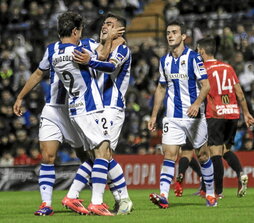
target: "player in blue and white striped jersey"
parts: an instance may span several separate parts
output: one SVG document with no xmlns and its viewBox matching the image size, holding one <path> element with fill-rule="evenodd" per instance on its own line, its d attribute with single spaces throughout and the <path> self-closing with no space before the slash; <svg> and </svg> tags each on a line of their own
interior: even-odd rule
<svg viewBox="0 0 254 223">
<path fill-rule="evenodd" d="M 38 211 L 33 214 L 37 215 L 50 215 L 54 214 L 52 207 L 51 209 L 53 187 L 55 182 L 55 169 L 54 162 L 56 157 L 56 153 L 59 147 L 60 143 L 64 140 L 77 150 L 82 149 L 82 143 L 79 137 L 78 137 L 69 117 L 67 100 L 68 102 L 68 95 L 66 90 L 48 61 L 53 50 L 53 43 L 47 49 L 44 56 L 37 69 L 33 73 L 17 97 L 17 99 L 13 107 L 15 114 L 19 116 L 22 115 L 21 107 L 23 99 L 43 78 L 45 71 L 50 71 L 50 86 L 48 94 L 46 96 L 46 103 L 42 111 L 39 132 L 39 139 L 42 156 L 42 161 L 39 176 L 39 181 L 42 203 Z M 69 26 L 78 26 L 82 24 L 82 17 L 74 13 L 69 14 L 72 16 L 76 23 L 75 25 L 70 22 Z"/>
<path fill-rule="evenodd" d="M 112 42 L 111 52 L 107 61 L 102 62 L 94 57 L 90 57 L 87 53 L 77 51 L 74 54 L 75 61 L 81 64 L 87 64 L 96 70 L 96 75 L 98 82 L 98 84 L 102 94 L 103 102 L 105 109 L 104 113 L 108 121 L 107 127 L 109 132 L 110 140 L 110 147 L 113 151 L 116 148 L 122 127 L 124 121 L 125 115 L 124 111 L 125 107 L 125 94 L 129 85 L 130 74 L 131 56 L 130 50 L 126 45 L 121 43 L 125 39 L 119 37 Z M 111 154 L 111 159 L 109 163 L 109 179 L 113 182 L 110 186 L 116 200 L 115 211 L 118 214 L 128 214 L 132 209 L 132 203 L 129 197 L 125 180 L 124 178 L 122 169 L 119 164 L 115 161 Z M 101 54 L 101 48 L 108 36 L 108 29 L 112 27 L 118 27 L 125 26 L 125 23 L 122 18 L 109 13 L 106 18 L 102 27 L 100 38 L 101 43 L 96 46 L 93 40 L 87 39 L 82 41 L 84 48 L 94 51 L 96 49 L 97 54 Z M 75 196 L 79 196 L 80 190 L 81 192 L 83 182 L 76 177 L 67 195 L 68 198 L 74 198 Z M 83 172 L 83 178 L 87 176 L 85 172 L 82 170 L 82 165 L 78 171 L 81 176 Z"/>
<path fill-rule="evenodd" d="M 217 203 L 214 192 L 213 165 L 210 159 L 207 144 L 207 126 L 204 111 L 204 106 L 203 102 L 209 92 L 210 86 L 207 78 L 207 74 L 200 56 L 195 52 L 183 44 L 186 37 L 186 29 L 185 25 L 178 21 L 172 21 L 167 27 L 167 39 L 170 52 L 160 59 L 160 79 L 156 90 L 153 109 L 150 121 L 148 123 L 148 127 L 152 132 L 155 128 L 156 122 L 158 112 L 161 106 L 162 101 L 165 100 L 166 113 L 163 119 L 163 127 L 162 144 L 164 152 L 164 162 L 161 170 L 160 185 L 160 195 L 154 193 L 150 194 L 150 200 L 159 207 L 168 208 L 168 196 L 171 182 L 174 176 L 175 163 L 180 149 L 186 142 L 186 136 L 196 150 L 197 156 L 201 165 L 201 170 L 208 192 L 206 195 L 207 206 L 216 206 Z"/>
</svg>

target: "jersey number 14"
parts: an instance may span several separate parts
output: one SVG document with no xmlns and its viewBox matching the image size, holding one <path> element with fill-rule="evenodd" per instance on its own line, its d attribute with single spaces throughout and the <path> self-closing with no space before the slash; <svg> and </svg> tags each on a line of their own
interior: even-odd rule
<svg viewBox="0 0 254 223">
<path fill-rule="evenodd" d="M 217 78 L 216 79 L 218 92 L 219 95 L 222 95 L 222 91 L 230 90 L 229 91 L 231 94 L 233 91 L 233 87 L 231 83 L 231 79 L 227 78 L 227 70 L 223 70 L 222 82 L 221 83 L 220 77 L 218 71 L 214 71 L 213 73 L 213 77 Z"/>
</svg>

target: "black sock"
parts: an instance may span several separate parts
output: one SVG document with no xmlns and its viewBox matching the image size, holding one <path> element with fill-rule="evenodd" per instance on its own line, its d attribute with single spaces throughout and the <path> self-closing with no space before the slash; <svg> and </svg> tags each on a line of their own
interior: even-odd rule
<svg viewBox="0 0 254 223">
<path fill-rule="evenodd" d="M 193 170 L 194 171 L 196 172 L 199 177 L 203 177 L 202 176 L 200 165 L 198 161 L 193 157 L 190 162 L 189 165 Z"/>
<path fill-rule="evenodd" d="M 231 151 L 226 152 L 223 156 L 223 157 L 227 162 L 230 167 L 236 172 L 238 179 L 240 178 L 240 175 L 243 170 L 242 169 L 241 163 L 240 162 L 237 156 Z"/>
<path fill-rule="evenodd" d="M 221 194 L 223 190 L 223 180 L 224 172 L 224 168 L 222 160 L 222 156 L 212 156 L 211 159 L 213 163 L 214 171 L 214 177 L 215 189 L 215 193 L 217 194 Z"/>
<path fill-rule="evenodd" d="M 186 157 L 181 157 L 179 161 L 179 166 L 178 175 L 182 174 L 184 176 L 187 169 L 189 165 L 189 159 Z"/>
</svg>

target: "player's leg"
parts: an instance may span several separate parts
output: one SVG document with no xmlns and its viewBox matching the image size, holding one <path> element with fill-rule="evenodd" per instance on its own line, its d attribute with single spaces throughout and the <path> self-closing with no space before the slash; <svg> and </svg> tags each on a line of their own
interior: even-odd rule
<svg viewBox="0 0 254 223">
<path fill-rule="evenodd" d="M 49 120 L 42 117 L 40 125 L 39 134 L 40 148 L 42 156 L 42 160 L 40 169 L 39 174 L 39 186 L 41 195 L 42 203 L 38 211 L 37 210 L 34 214 L 38 216 L 52 215 L 54 213 L 51 207 L 52 203 L 52 198 L 53 188 L 55 181 L 55 169 L 54 162 L 56 157 L 56 153 L 59 147 L 59 146 L 63 139 L 61 131 L 55 123 Z M 44 115 L 49 112 L 54 115 L 54 111 L 51 111 L 51 107 L 45 106 L 43 110 Z M 53 118 L 55 117 L 50 117 Z"/>
<path fill-rule="evenodd" d="M 193 153 L 193 149 L 191 144 L 189 143 L 188 143 L 181 147 L 181 157 L 179 160 L 178 177 L 177 175 L 176 180 L 174 192 L 177 197 L 181 197 L 183 193 L 183 189 L 182 184 L 185 174 L 186 171 L 189 166 L 190 160 L 192 159 Z"/>
<path fill-rule="evenodd" d="M 228 145 L 224 145 L 224 153 L 223 157 L 227 162 L 230 167 L 236 172 L 238 180 L 238 186 L 237 195 L 238 197 L 242 197 L 246 195 L 247 189 L 248 179 L 248 175 L 244 174 L 242 168 L 240 161 L 236 155 L 235 153 L 230 150 L 231 146 L 229 143 Z"/>
<path fill-rule="evenodd" d="M 124 215 L 129 214 L 132 210 L 133 204 L 129 197 L 129 196 L 125 179 L 124 174 L 122 168 L 118 162 L 111 156 L 111 158 L 109 164 L 109 170 L 108 174 L 109 182 L 110 182 L 109 187 L 113 195 L 115 200 L 114 211 L 117 215 Z M 115 109 L 105 109 L 104 114 L 107 118 L 111 124 L 109 127 L 110 141 L 110 147 L 112 151 L 113 152 L 114 152 L 117 146 L 120 134 L 123 124 L 125 117 L 124 111 L 122 111 Z"/>
<path fill-rule="evenodd" d="M 219 199 L 223 197 L 222 193 L 223 191 L 223 184 L 224 168 L 222 160 L 223 150 L 223 145 L 225 136 L 226 124 L 227 120 L 223 119 L 217 119 L 209 118 L 208 120 L 207 118 L 208 130 L 208 144 L 209 146 L 211 159 L 213 163 L 214 169 L 214 170 L 215 192 Z"/>
<path fill-rule="evenodd" d="M 108 169 L 111 151 L 110 152 L 109 144 L 110 138 L 108 132 L 108 128 L 105 124 L 107 120 L 104 116 L 102 112 L 95 112 L 97 113 L 92 113 L 88 115 L 73 117 L 71 119 L 76 130 L 79 135 L 83 139 L 88 143 L 89 147 L 88 149 L 93 150 L 95 157 L 91 173 L 92 191 L 92 196 L 90 205 L 88 206 L 88 210 L 94 214 L 103 215 L 112 215 L 108 210 L 103 203 L 103 197 L 107 181 Z"/>
<path fill-rule="evenodd" d="M 165 117 L 164 119 L 163 117 L 163 124 L 164 130 L 163 128 L 162 143 L 162 147 L 164 155 L 164 159 L 163 164 L 161 169 L 160 180 L 160 193 L 159 195 L 155 193 L 150 194 L 150 200 L 156 205 L 161 208 L 168 208 L 168 196 L 170 189 L 170 185 L 174 177 L 175 165 L 178 155 L 180 149 L 180 145 L 182 145 L 186 143 L 186 136 L 184 131 L 182 128 L 181 123 L 177 122 L 174 120 Z"/>
<path fill-rule="evenodd" d="M 186 129 L 188 137 L 194 148 L 198 159 L 201 166 L 201 171 L 206 187 L 206 198 L 207 206 L 217 206 L 217 203 L 214 192 L 214 173 L 213 164 L 210 158 L 209 149 L 207 146 L 207 125 L 205 117 L 200 119 L 186 121 Z"/>
<path fill-rule="evenodd" d="M 244 174 L 243 173 L 242 167 L 240 161 L 236 155 L 230 150 L 231 148 L 231 146 L 234 142 L 234 140 L 237 128 L 237 124 L 238 120 L 233 120 L 228 120 L 227 123 L 226 139 L 224 142 L 223 158 L 227 161 L 228 165 L 236 172 L 238 179 L 238 186 L 237 195 L 238 197 L 242 197 L 246 194 L 247 188 L 248 179 L 248 175 Z"/>
<path fill-rule="evenodd" d="M 42 156 L 42 160 L 39 173 L 39 185 L 42 202 L 39 209 L 34 214 L 38 216 L 51 215 L 55 214 L 54 213 L 52 207 L 52 198 L 53 188 L 55 181 L 55 168 L 54 163 L 56 155 L 56 151 L 58 150 L 60 143 L 57 141 L 40 141 L 40 147 Z"/>
<path fill-rule="evenodd" d="M 202 176 L 204 180 L 206 188 L 206 194 L 207 206 L 217 206 L 217 202 L 215 197 L 214 188 L 214 170 L 212 161 L 209 156 L 209 150 L 206 144 L 206 143 L 198 149 L 196 149 L 196 154 L 199 160 L 201 166 L 201 170 Z"/>
<path fill-rule="evenodd" d="M 204 181 L 202 176 L 201 169 L 200 165 L 196 158 L 192 157 L 191 162 L 190 160 L 189 166 L 194 170 L 192 171 L 196 172 L 199 177 L 199 178 L 201 182 L 200 187 L 198 191 L 199 192 L 194 193 L 194 195 L 199 195 L 197 196 L 205 197 L 206 190 Z"/>
<path fill-rule="evenodd" d="M 105 189 L 107 183 L 108 169 L 110 157 L 108 154 L 110 154 L 109 142 L 108 141 L 104 141 L 98 146 L 99 147 L 94 149 L 95 158 L 93 166 L 91 175 L 92 187 L 92 195 L 91 202 L 88 208 L 92 213 L 99 215 L 105 215 L 112 216 L 112 214 L 108 211 L 107 207 L 103 204 L 103 197 Z"/>
<path fill-rule="evenodd" d="M 159 195 L 155 193 L 150 194 L 150 199 L 153 203 L 161 208 L 168 208 L 168 197 L 171 183 L 174 177 L 175 165 L 177 158 L 179 152 L 180 146 L 162 144 L 162 146 L 164 154 L 164 159 L 160 175 L 160 193 Z"/>
</svg>

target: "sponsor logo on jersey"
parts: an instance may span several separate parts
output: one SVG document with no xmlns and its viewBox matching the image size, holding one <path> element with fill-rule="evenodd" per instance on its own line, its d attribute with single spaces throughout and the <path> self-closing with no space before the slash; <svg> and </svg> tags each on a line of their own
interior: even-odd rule
<svg viewBox="0 0 254 223">
<path fill-rule="evenodd" d="M 74 104 L 69 104 L 69 108 L 71 109 L 79 107 L 84 106 L 83 102 L 79 102 Z"/>
<path fill-rule="evenodd" d="M 239 110 L 237 105 L 235 104 L 227 104 L 223 105 L 218 105 L 216 106 L 217 114 L 218 115 L 233 114 L 239 114 Z"/>
<path fill-rule="evenodd" d="M 173 79 L 177 79 L 188 80 L 189 78 L 190 77 L 186 74 L 174 73 L 169 73 L 171 74 L 166 74 L 166 76 L 168 80 Z"/>
<path fill-rule="evenodd" d="M 225 104 L 229 104 L 230 102 L 229 96 L 227 95 L 222 95 L 221 98 L 222 103 Z"/>
</svg>

